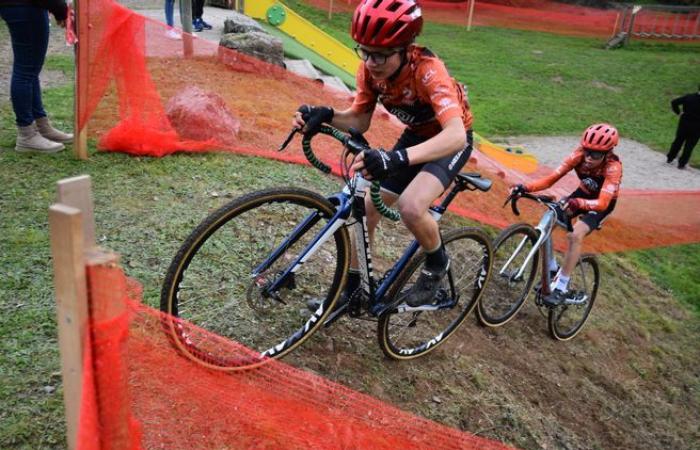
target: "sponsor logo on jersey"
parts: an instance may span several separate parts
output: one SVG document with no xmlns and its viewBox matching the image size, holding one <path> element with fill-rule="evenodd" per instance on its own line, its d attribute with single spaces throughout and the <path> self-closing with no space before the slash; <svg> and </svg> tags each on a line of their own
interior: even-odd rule
<svg viewBox="0 0 700 450">
<path fill-rule="evenodd" d="M 428 85 L 434 77 L 436 75 L 436 71 L 433 69 L 429 69 L 423 76 L 421 80 L 424 85 Z"/>
</svg>

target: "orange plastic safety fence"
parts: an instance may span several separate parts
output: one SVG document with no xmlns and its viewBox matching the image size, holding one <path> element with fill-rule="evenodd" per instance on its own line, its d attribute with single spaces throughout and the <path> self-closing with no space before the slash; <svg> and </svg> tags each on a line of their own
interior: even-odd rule
<svg viewBox="0 0 700 450">
<path fill-rule="evenodd" d="M 88 271 L 92 317 L 91 368 L 85 376 L 86 394 L 93 386 L 95 395 L 83 395 L 83 416 L 80 423 L 81 449 L 248 449 L 252 448 L 281 449 L 405 449 L 504 449 L 511 448 L 500 443 L 471 435 L 410 414 L 370 397 L 323 378 L 276 361 L 271 361 L 254 370 L 232 373 L 210 370 L 181 355 L 172 345 L 163 326 L 164 316 L 140 303 L 140 289 L 127 288 L 127 281 L 120 268 L 102 266 Z M 234 353 L 241 347 L 235 343 L 218 339 L 222 348 Z M 99 418 L 89 417 L 90 412 L 97 412 Z"/>
<path fill-rule="evenodd" d="M 178 151 L 224 151 L 265 157 L 295 163 L 306 163 L 297 138 L 284 153 L 275 151 L 291 129 L 291 115 L 301 103 L 323 104 L 342 109 L 350 105 L 351 97 L 295 75 L 279 67 L 207 41 L 186 35 L 178 42 L 167 37 L 165 25 L 145 18 L 111 0 L 94 0 L 87 3 L 91 26 L 89 36 L 80 40 L 89 49 L 89 73 L 86 82 L 89 89 L 85 108 L 79 115 L 81 124 L 88 126 L 89 136 L 97 140 L 99 149 L 148 156 L 162 156 Z M 595 233 L 586 239 L 585 251 L 619 251 L 700 241 L 700 193 L 622 191 L 617 208 L 600 233 Z M 454 211 L 484 223 L 501 227 L 519 220 L 536 223 L 541 211 L 530 206 L 523 209 L 528 212 L 520 219 L 500 207 L 507 194 L 507 183 L 530 181 L 549 172 L 551 168 L 541 167 L 529 175 L 508 168 L 476 151 L 472 163 L 464 171 L 477 170 L 499 181 L 489 194 L 461 195 L 453 205 Z M 386 112 L 377 111 L 367 138 L 375 146 L 391 147 L 402 131 Z M 326 137 L 318 137 L 313 144 L 322 160 L 332 165 L 336 174 L 340 173 L 338 144 Z M 558 184 L 556 193 L 563 196 L 575 190 L 576 182 L 570 176 Z M 183 120 L 182 109 L 192 112 Z M 176 114 L 171 111 L 174 103 L 180 108 Z M 222 125 L 229 122 L 235 125 L 228 128 Z M 542 7 L 554 7 L 543 1 Z M 341 1 L 338 5 L 353 6 Z M 578 7 L 567 6 L 571 12 Z"/>
<path fill-rule="evenodd" d="M 472 14 L 472 25 L 500 27 L 536 31 L 575 36 L 610 37 L 617 31 L 629 31 L 620 29 L 624 19 L 624 11 L 617 9 L 605 9 L 566 4 L 549 0 L 479 0 L 474 3 Z M 698 12 L 689 10 L 675 13 L 657 9 L 642 9 L 635 19 L 633 30 L 635 37 L 664 39 L 682 36 L 687 39 L 698 39 L 697 29 Z M 468 23 L 470 0 L 427 0 L 419 0 L 425 19 L 433 22 L 464 26 Z M 333 1 L 333 11 L 351 13 L 360 0 Z M 328 10 L 330 3 L 326 0 L 303 0 L 319 9 Z"/>
</svg>

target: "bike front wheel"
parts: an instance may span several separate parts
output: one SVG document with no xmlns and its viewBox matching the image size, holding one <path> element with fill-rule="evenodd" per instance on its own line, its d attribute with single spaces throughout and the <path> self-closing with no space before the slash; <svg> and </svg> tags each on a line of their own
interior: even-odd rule
<svg viewBox="0 0 700 450">
<path fill-rule="evenodd" d="M 485 325 L 495 327 L 502 325 L 513 319 L 524 304 L 536 277 L 539 259 L 539 249 L 525 265 L 526 258 L 535 246 L 538 236 L 537 231 L 528 224 L 522 223 L 510 226 L 501 232 L 494 242 L 494 271 L 493 278 L 480 301 L 477 309 L 480 322 Z M 518 274 L 522 268 L 522 275 Z"/>
<path fill-rule="evenodd" d="M 600 272 L 598 263 L 593 255 L 584 255 L 580 259 L 571 275 L 566 299 L 564 304 L 550 309 L 548 315 L 548 323 L 550 335 L 555 339 L 565 341 L 574 338 L 581 330 L 589 316 L 596 298 L 600 279 Z"/>
<path fill-rule="evenodd" d="M 323 197 L 310 191 L 290 188 L 259 191 L 234 200 L 210 215 L 191 233 L 174 258 L 167 273 L 161 293 L 161 310 L 166 313 L 163 320 L 171 341 L 182 354 L 212 369 L 233 370 L 251 368 L 273 358 L 282 357 L 294 349 L 319 328 L 335 303 L 344 284 L 349 263 L 349 239 L 346 227 L 338 227 L 324 243 L 317 241 L 322 228 L 328 224 L 335 212 L 333 205 Z M 321 305 L 314 313 L 308 312 L 306 302 L 312 299 L 322 299 Z M 303 253 L 313 254 L 289 271 Z"/>
<path fill-rule="evenodd" d="M 418 308 L 408 308 L 399 300 L 415 283 L 425 260 L 425 254 L 421 253 L 415 257 L 398 277 L 387 297 L 400 304 L 382 314 L 379 319 L 378 332 L 379 344 L 385 355 L 395 360 L 407 360 L 421 356 L 435 349 L 456 331 L 476 305 L 491 274 L 492 249 L 489 237 L 479 228 L 462 228 L 445 233 L 442 239 L 451 261 L 449 271 L 437 293 L 434 304 L 424 309 Z"/>
</svg>

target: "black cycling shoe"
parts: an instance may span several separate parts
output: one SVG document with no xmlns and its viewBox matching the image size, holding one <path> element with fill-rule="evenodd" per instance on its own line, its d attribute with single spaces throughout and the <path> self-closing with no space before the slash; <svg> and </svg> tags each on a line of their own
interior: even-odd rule
<svg viewBox="0 0 700 450">
<path fill-rule="evenodd" d="M 449 260 L 443 270 L 437 271 L 424 267 L 416 282 L 406 294 L 405 299 L 405 303 L 412 307 L 417 307 L 432 304 L 442 281 L 449 270 L 450 263 Z"/>
<path fill-rule="evenodd" d="M 563 304 L 567 297 L 567 293 L 563 291 L 558 289 L 554 289 L 553 292 L 542 298 L 542 301 L 545 306 L 552 307 L 561 306 L 559 305 Z"/>
</svg>

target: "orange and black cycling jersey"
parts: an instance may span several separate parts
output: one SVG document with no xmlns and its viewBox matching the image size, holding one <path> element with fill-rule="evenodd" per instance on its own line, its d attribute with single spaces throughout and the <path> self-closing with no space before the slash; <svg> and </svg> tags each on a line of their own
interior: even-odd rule
<svg viewBox="0 0 700 450">
<path fill-rule="evenodd" d="M 429 138 L 439 133 L 447 121 L 455 117 L 461 117 L 466 131 L 472 128 L 472 116 L 464 87 L 450 76 L 443 62 L 429 50 L 423 47 L 412 45 L 407 49 L 407 61 L 397 74 L 388 80 L 374 80 L 364 64 L 360 65 L 357 74 L 357 93 L 350 110 L 359 113 L 373 112 L 378 100 L 388 112 L 394 115 L 412 131 L 417 135 Z"/>
<path fill-rule="evenodd" d="M 579 147 L 570 155 L 564 161 L 551 175 L 527 184 L 525 186 L 528 191 L 538 191 L 549 188 L 573 168 L 581 182 L 579 189 L 592 198 L 583 200 L 582 209 L 588 211 L 604 211 L 613 199 L 617 198 L 622 177 L 622 165 L 618 157 L 612 152 L 606 156 L 604 163 L 594 168 L 589 167 L 585 161 L 583 148 Z"/>
</svg>

